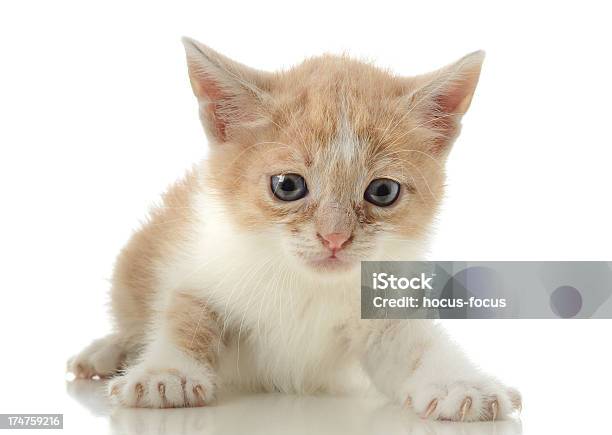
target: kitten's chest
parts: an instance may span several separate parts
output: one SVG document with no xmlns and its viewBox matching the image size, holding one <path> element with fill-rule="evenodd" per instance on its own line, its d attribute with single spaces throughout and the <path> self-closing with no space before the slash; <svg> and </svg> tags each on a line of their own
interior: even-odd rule
<svg viewBox="0 0 612 435">
<path fill-rule="evenodd" d="M 287 392 L 311 392 L 326 388 L 337 369 L 349 358 L 351 339 L 351 325 L 358 313 L 356 302 L 338 294 L 319 297 L 324 295 L 288 294 L 296 288 L 287 288 L 282 303 L 279 295 L 258 308 L 247 308 L 239 322 L 234 318 L 232 330 L 227 342 L 226 367 L 226 377 L 243 386 L 251 384 L 253 388 L 263 388 L 267 390 L 279 390 Z"/>
<path fill-rule="evenodd" d="M 284 293 L 263 301 L 262 305 L 258 309 L 246 306 L 243 314 L 243 318 L 238 326 L 238 334 L 248 326 L 248 340 L 263 349 L 268 349 L 277 353 L 302 353 L 307 349 L 312 355 L 321 350 L 337 346 L 339 342 L 345 340 L 350 325 L 358 314 L 358 301 L 355 294 L 349 298 L 345 293 L 346 289 L 334 288 L 332 294 L 330 289 L 326 289 L 328 293 L 320 292 L 316 293 L 308 292 L 304 288 L 287 286 L 279 291 Z"/>
</svg>

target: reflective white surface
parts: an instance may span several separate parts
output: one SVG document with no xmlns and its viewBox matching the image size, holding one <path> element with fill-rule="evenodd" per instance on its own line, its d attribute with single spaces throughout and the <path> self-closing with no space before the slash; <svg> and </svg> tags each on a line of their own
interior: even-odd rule
<svg viewBox="0 0 612 435">
<path fill-rule="evenodd" d="M 517 435 L 522 433 L 520 419 L 491 423 L 456 423 L 424 421 L 411 412 L 388 404 L 376 397 L 350 397 L 308 396 L 304 397 L 276 394 L 222 394 L 215 405 L 203 408 L 154 410 L 144 409 L 111 409 L 108 405 L 101 381 L 76 380 L 67 384 L 68 393 L 93 414 L 107 419 L 111 434 L 139 435 L 152 434 L 160 435 L 223 434 L 378 434 L 408 434 L 447 435 L 454 434 L 471 435 L 490 434 Z"/>
</svg>

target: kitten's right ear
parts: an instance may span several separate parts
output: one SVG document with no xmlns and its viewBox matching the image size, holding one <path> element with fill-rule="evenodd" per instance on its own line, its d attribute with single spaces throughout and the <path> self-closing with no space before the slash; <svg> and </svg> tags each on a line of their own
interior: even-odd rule
<svg viewBox="0 0 612 435">
<path fill-rule="evenodd" d="M 201 119 L 209 138 L 220 143 L 231 140 L 232 135 L 242 128 L 248 128 L 249 124 L 257 123 L 262 116 L 262 104 L 266 100 L 272 79 L 272 74 L 253 69 L 232 60 L 216 52 L 210 48 L 192 39 L 184 37 L 183 42 L 186 52 L 190 80 L 193 91 L 199 102 Z"/>
<path fill-rule="evenodd" d="M 448 151 L 452 142 L 459 132 L 461 118 L 468 110 L 478 82 L 485 55 L 484 51 L 478 51 L 467 55 L 452 64 L 430 73 L 408 79 L 414 89 L 409 96 L 410 106 L 409 111 L 422 116 L 423 120 L 421 125 L 435 131 L 438 136 L 429 152 L 433 154 L 438 154 Z"/>
</svg>

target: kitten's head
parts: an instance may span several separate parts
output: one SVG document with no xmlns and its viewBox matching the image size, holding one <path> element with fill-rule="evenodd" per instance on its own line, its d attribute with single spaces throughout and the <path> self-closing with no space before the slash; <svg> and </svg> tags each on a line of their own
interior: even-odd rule
<svg viewBox="0 0 612 435">
<path fill-rule="evenodd" d="M 258 71 L 237 63 L 192 40 L 185 39 L 192 88 L 200 104 L 200 115 L 211 144 L 210 184 L 239 228 L 254 232 L 273 231 L 277 253 L 313 271 L 348 271 L 365 259 L 392 259 L 399 247 L 421 241 L 426 234 L 443 192 L 445 158 L 460 129 L 461 116 L 467 111 L 478 80 L 484 53 L 476 52 L 436 72 L 414 77 L 401 77 L 344 56 L 324 56 L 310 59 L 287 71 L 272 73 Z"/>
</svg>

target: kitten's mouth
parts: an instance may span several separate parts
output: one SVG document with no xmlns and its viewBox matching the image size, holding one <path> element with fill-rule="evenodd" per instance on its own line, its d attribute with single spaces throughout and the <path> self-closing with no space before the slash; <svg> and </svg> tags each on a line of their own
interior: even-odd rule
<svg viewBox="0 0 612 435">
<path fill-rule="evenodd" d="M 325 257 L 319 259 L 313 260 L 309 260 L 308 263 L 314 268 L 318 270 L 329 271 L 338 271 L 350 269 L 352 265 L 352 262 L 345 259 L 339 257 L 335 254 L 332 254 Z"/>
</svg>

